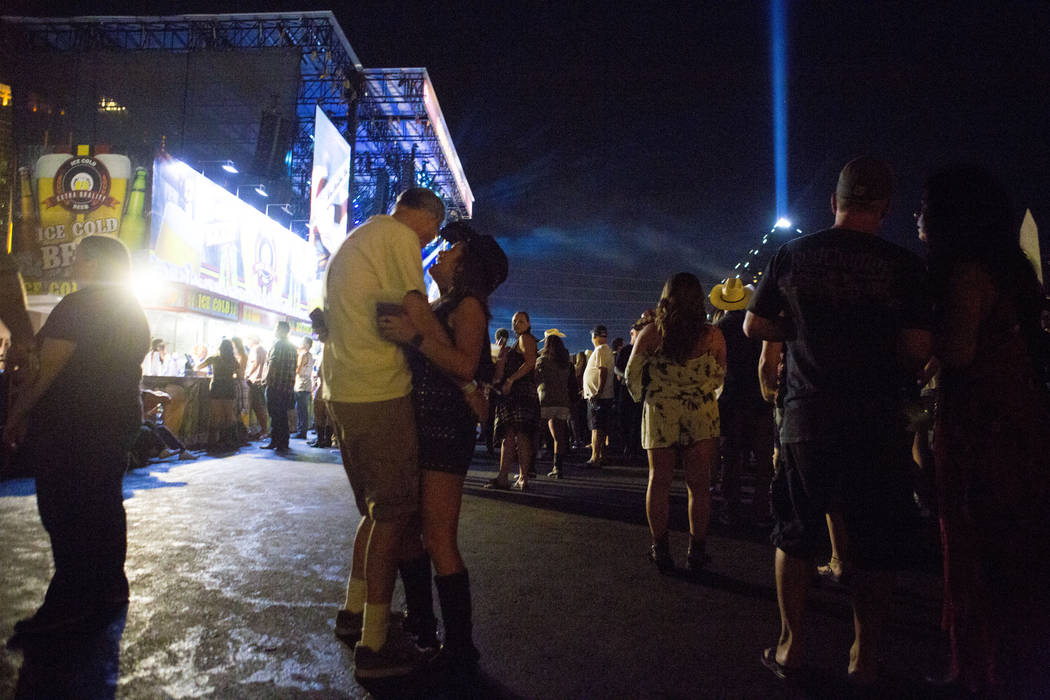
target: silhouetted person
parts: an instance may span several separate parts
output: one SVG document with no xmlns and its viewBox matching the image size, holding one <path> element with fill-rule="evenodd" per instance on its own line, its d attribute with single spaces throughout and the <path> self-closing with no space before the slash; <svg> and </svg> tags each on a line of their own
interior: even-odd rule
<svg viewBox="0 0 1050 700">
<path fill-rule="evenodd" d="M 128 602 L 128 583 L 124 570 L 127 542 L 122 486 L 128 446 L 141 423 L 140 366 L 150 346 L 149 326 L 143 310 L 125 284 L 131 267 L 129 253 L 121 241 L 105 236 L 83 237 L 76 250 L 73 270 L 79 289 L 59 301 L 37 336 L 40 344 L 40 371 L 35 381 L 16 398 L 4 435 L 35 458 L 37 502 L 42 522 L 50 537 L 55 569 L 43 604 L 33 617 L 16 624 L 16 638 L 64 633 L 106 617 Z"/>
</svg>

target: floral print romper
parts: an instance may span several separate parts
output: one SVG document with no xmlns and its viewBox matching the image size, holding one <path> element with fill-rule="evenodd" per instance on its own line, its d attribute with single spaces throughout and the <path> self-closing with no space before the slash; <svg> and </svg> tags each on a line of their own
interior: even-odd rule
<svg viewBox="0 0 1050 700">
<path fill-rule="evenodd" d="M 674 362 L 660 354 L 632 357 L 626 369 L 629 392 L 638 401 L 644 396 L 641 437 L 642 446 L 647 449 L 689 445 L 695 442 L 720 436 L 720 424 L 717 398 L 723 386 L 726 369 L 717 362 L 713 354 L 706 353 L 682 363 Z"/>
</svg>

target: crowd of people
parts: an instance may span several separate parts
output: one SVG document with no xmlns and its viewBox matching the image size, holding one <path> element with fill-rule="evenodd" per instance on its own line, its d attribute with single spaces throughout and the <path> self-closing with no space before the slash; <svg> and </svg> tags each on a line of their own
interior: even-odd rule
<svg viewBox="0 0 1050 700">
<path fill-rule="evenodd" d="M 1011 204 L 1003 187 L 979 167 L 950 167 L 928 178 L 916 215 L 917 231 L 928 250 L 926 261 L 878 236 L 893 196 L 893 171 L 881 160 L 863 156 L 845 165 L 831 197 L 832 227 L 784 244 L 755 289 L 732 277 L 708 291 L 691 272 L 671 274 L 652 308 L 641 315 L 625 345 L 599 323 L 592 330 L 593 350 L 571 356 L 556 327 L 537 337 L 524 310 L 489 343 L 489 297 L 507 277 L 509 260 L 494 239 L 459 221 L 444 226 L 445 206 L 431 191 L 415 187 L 401 194 L 390 215 L 375 216 L 354 230 L 333 254 L 326 271 L 324 308 L 311 315 L 323 351 L 316 381 L 310 338 L 295 349 L 282 322 L 268 353 L 256 339 L 229 339 L 195 365 L 211 371 L 212 439 L 236 439 L 242 415 L 253 415 L 275 451 L 289 448 L 289 409 L 296 406 L 300 439 L 313 413 L 318 447 L 337 443 L 359 514 L 345 599 L 336 612 L 335 634 L 354 646 L 355 670 L 360 678 L 396 677 L 426 666 L 457 675 L 474 673 L 481 657 L 472 637 L 473 600 L 468 569 L 457 544 L 464 480 L 481 433 L 499 453 L 499 471 L 486 488 L 528 490 L 542 444 L 550 440 L 551 478 L 564 478 L 573 445 L 590 452 L 575 468 L 595 470 L 616 459 L 647 455 L 648 558 L 660 573 L 676 569 L 668 535 L 673 475 L 681 468 L 687 491 L 689 544 L 684 567 L 695 575 L 718 565 L 706 554 L 713 482 L 720 474 L 725 523 L 770 527 L 781 631 L 758 660 L 780 679 L 791 680 L 803 669 L 807 591 L 817 574 L 848 587 L 854 612 L 847 678 L 859 687 L 875 683 L 895 573 L 916 554 L 916 492 L 939 518 L 950 665 L 930 679 L 976 693 L 1027 692 L 1050 659 L 1046 501 L 1050 495 L 1050 405 L 1045 298 L 1018 241 Z M 139 365 L 164 366 L 136 304 L 111 300 L 111 281 L 126 274 L 126 250 L 87 236 L 75 258 L 85 288 L 63 299 L 38 335 L 39 346 L 14 337 L 17 362 L 33 369 L 8 415 L 4 440 L 39 452 L 38 500 L 53 546 L 57 571 L 40 610 L 15 631 L 43 634 L 77 614 L 127 602 L 117 459 L 125 428 L 139 421 Z M 62 444 L 42 444 L 34 427 L 61 401 L 83 401 L 76 377 L 95 370 L 111 378 L 113 416 L 85 418 Z M 429 271 L 441 294 L 431 303 L 425 293 L 419 250 L 439 235 L 449 244 Z M 908 419 L 924 388 L 936 395 L 932 426 Z M 69 493 L 70 473 L 97 476 L 88 492 Z M 404 586 L 407 611 L 392 616 L 391 601 L 397 576 Z M 749 470 L 755 487 L 746 512 L 740 482 Z M 438 639 L 432 584 L 445 633 Z M 927 495 L 918 483 L 924 477 L 937 486 Z"/>
</svg>

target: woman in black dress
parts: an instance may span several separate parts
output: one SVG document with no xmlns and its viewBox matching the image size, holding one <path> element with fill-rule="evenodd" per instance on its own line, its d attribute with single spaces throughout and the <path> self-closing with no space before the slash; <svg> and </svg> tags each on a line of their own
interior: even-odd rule
<svg viewBox="0 0 1050 700">
<path fill-rule="evenodd" d="M 455 668 L 475 667 L 479 655 L 471 639 L 471 603 L 468 573 L 458 548 L 458 525 L 464 479 L 473 454 L 478 419 L 488 413 L 476 380 L 487 381 L 493 374 L 488 338 L 488 296 L 503 282 L 507 273 L 507 257 L 492 237 L 476 234 L 469 226 L 456 222 L 445 227 L 441 236 L 454 245 L 439 255 L 430 272 L 442 295 L 429 307 L 419 298 L 419 307 L 408 297 L 404 314 L 379 318 L 379 327 L 382 337 L 406 345 L 413 374 L 413 399 L 415 405 L 422 484 L 421 493 L 422 538 L 433 563 L 445 634 L 441 655 L 443 662 Z"/>
<path fill-rule="evenodd" d="M 494 442 L 502 443 L 498 476 L 486 483 L 486 488 L 509 489 L 509 467 L 516 459 L 519 475 L 512 488 L 524 491 L 533 465 L 534 450 L 533 441 L 540 422 L 540 409 L 535 374 L 535 368 L 538 355 L 536 338 L 531 334 L 531 323 L 527 312 L 517 311 L 512 318 L 512 326 L 517 338 L 514 344 L 500 359 L 496 369 L 497 381 L 502 393 L 496 405 L 494 429 Z"/>
</svg>

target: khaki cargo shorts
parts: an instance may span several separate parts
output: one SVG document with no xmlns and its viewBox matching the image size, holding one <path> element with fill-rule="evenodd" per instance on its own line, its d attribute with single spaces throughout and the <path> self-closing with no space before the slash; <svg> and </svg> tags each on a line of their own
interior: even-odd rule
<svg viewBox="0 0 1050 700">
<path fill-rule="evenodd" d="M 343 464 L 353 490 L 359 511 L 375 520 L 391 520 L 416 512 L 419 506 L 419 489 L 420 475 L 418 465 L 417 438 L 413 406 L 410 395 L 389 401 L 362 403 L 328 402 L 338 435 Z"/>
</svg>

